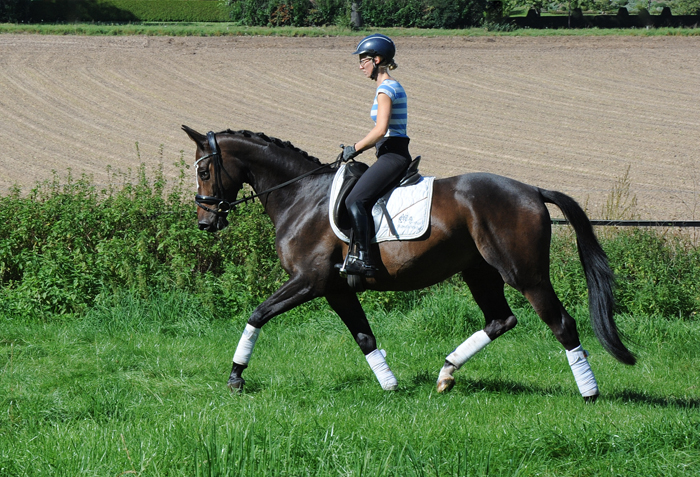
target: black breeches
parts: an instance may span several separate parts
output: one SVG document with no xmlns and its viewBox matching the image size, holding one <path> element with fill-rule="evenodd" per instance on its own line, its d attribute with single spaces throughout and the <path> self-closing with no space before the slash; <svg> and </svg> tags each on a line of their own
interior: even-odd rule
<svg viewBox="0 0 700 477">
<path fill-rule="evenodd" d="M 371 209 L 377 200 L 388 192 L 400 182 L 410 164 L 410 156 L 403 155 L 398 153 L 390 152 L 380 155 L 377 160 L 360 178 L 347 197 L 345 203 L 348 208 L 354 203 L 359 201 L 371 217 Z"/>
</svg>

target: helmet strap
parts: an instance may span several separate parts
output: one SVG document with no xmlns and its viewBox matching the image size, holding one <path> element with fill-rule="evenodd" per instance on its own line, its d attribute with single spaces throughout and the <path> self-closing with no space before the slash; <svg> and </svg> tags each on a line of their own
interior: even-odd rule
<svg viewBox="0 0 700 477">
<path fill-rule="evenodd" d="M 374 57 L 372 61 L 373 65 L 373 69 L 371 74 L 370 77 L 371 80 L 376 80 L 378 75 L 379 69 L 379 65 L 375 62 L 374 61 Z"/>
</svg>

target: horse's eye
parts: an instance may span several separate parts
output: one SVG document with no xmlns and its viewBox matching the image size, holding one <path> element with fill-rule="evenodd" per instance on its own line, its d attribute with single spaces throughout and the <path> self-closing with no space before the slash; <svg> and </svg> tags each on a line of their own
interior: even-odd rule
<svg viewBox="0 0 700 477">
<path fill-rule="evenodd" d="M 201 180 L 208 180 L 210 175 L 208 170 L 203 170 L 199 172 L 199 176 Z"/>
</svg>

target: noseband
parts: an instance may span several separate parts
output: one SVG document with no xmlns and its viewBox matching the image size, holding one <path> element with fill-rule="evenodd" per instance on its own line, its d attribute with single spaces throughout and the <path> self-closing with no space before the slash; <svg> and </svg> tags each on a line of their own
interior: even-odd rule
<svg viewBox="0 0 700 477">
<path fill-rule="evenodd" d="M 287 186 L 317 172 L 325 168 L 337 168 L 342 161 L 343 156 L 342 151 L 334 163 L 325 164 L 302 175 L 266 190 L 258 194 L 252 194 L 232 202 L 213 196 L 208 196 L 197 194 L 195 197 L 195 202 L 200 208 L 217 216 L 226 218 L 229 212 L 236 206 L 242 203 L 246 203 L 271 192 Z M 197 172 L 198 164 L 202 161 L 208 158 L 213 158 L 214 171 L 215 175 L 215 186 L 218 193 L 222 193 L 223 189 L 221 178 L 222 170 L 231 180 L 235 182 L 224 167 L 220 149 L 214 132 L 211 131 L 207 133 L 208 142 L 212 152 L 196 160 L 194 164 L 196 177 L 198 178 Z M 215 206 L 211 209 L 208 205 Z"/>
</svg>

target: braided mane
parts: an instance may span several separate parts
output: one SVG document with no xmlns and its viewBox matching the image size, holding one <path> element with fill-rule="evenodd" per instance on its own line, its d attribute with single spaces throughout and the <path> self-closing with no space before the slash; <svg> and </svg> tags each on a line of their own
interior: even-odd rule
<svg viewBox="0 0 700 477">
<path fill-rule="evenodd" d="M 321 165 L 322 163 L 319 159 L 296 147 L 290 141 L 283 141 L 277 138 L 267 136 L 267 135 L 261 132 L 255 133 L 248 130 L 233 131 L 229 129 L 221 132 L 234 135 L 241 135 L 247 138 L 254 137 L 273 144 L 284 149 L 289 149 L 299 154 L 304 158 L 314 163 Z"/>
</svg>

